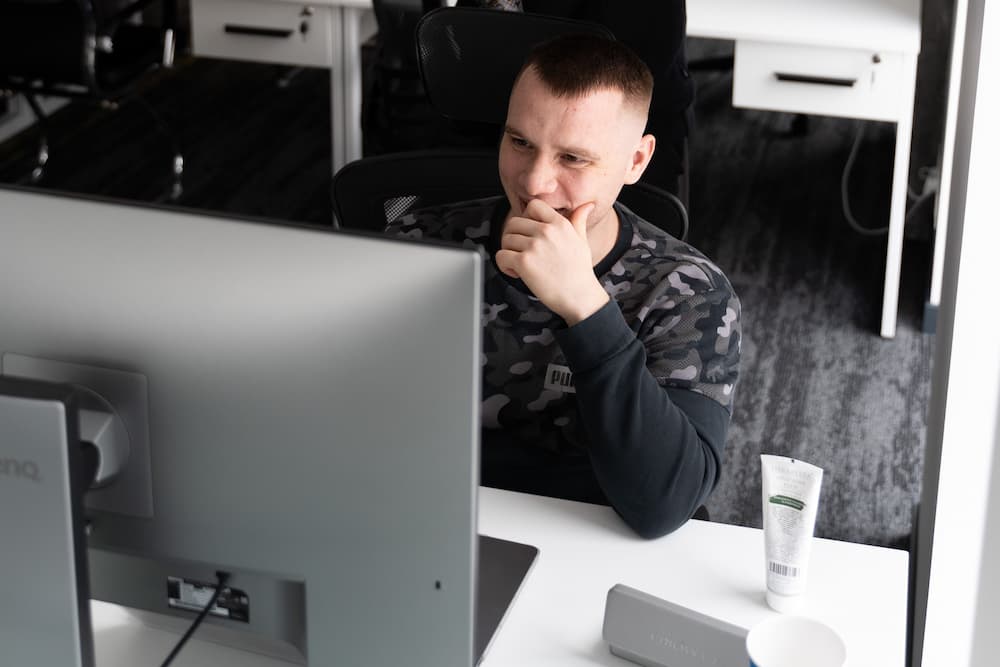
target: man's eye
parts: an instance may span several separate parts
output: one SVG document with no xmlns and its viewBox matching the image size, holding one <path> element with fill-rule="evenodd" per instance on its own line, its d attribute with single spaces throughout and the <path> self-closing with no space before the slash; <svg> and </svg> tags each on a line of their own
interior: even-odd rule
<svg viewBox="0 0 1000 667">
<path fill-rule="evenodd" d="M 519 137 L 511 136 L 510 140 L 513 145 L 517 147 L 522 148 L 528 147 L 528 142 L 524 139 Z"/>
<path fill-rule="evenodd" d="M 564 161 L 571 164 L 580 164 L 586 161 L 582 158 L 571 154 L 566 154 L 562 156 Z"/>
</svg>

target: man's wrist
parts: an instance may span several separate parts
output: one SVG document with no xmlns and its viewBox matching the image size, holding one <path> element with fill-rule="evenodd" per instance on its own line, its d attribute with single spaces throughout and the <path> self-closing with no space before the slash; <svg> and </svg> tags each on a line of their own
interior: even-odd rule
<svg viewBox="0 0 1000 667">
<path fill-rule="evenodd" d="M 561 315 L 568 326 L 572 326 L 586 319 L 595 313 L 608 303 L 610 298 L 606 291 L 595 281 L 596 290 L 591 290 L 581 298 L 574 301 Z"/>
</svg>

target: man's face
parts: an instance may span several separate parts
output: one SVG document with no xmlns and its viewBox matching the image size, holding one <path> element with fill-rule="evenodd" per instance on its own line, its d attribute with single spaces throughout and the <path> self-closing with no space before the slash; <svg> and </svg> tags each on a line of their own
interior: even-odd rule
<svg viewBox="0 0 1000 667">
<path fill-rule="evenodd" d="M 652 154 L 653 137 L 642 135 L 645 123 L 644 113 L 625 104 L 623 96 L 618 90 L 602 89 L 577 97 L 556 97 L 549 90 L 530 68 L 521 75 L 511 94 L 505 130 L 501 142 L 499 164 L 500 177 L 513 214 L 518 217 L 531 199 L 539 199 L 569 218 L 571 212 L 583 204 L 594 201 L 595 207 L 588 219 L 588 230 L 594 230 L 609 220 L 617 222 L 611 208 L 623 185 L 637 181 Z"/>
</svg>

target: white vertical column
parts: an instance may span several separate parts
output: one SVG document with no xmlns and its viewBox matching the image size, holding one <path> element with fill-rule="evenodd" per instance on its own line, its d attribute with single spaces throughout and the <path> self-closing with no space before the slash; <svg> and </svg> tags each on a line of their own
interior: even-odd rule
<svg viewBox="0 0 1000 667">
<path fill-rule="evenodd" d="M 998 542 L 1000 527 L 1000 472 L 995 463 L 1000 432 L 1000 310 L 995 306 L 1000 228 L 996 223 L 996 164 L 1000 141 L 1000 82 L 993 68 L 1000 59 L 1000 11 L 993 0 L 969 0 L 961 81 L 953 80 L 950 86 L 960 86 L 951 199 L 940 318 L 935 359 L 918 538 L 914 636 L 914 664 L 918 667 L 994 665 L 999 642 L 996 630 L 1000 568 L 996 555 L 987 550 Z"/>
</svg>

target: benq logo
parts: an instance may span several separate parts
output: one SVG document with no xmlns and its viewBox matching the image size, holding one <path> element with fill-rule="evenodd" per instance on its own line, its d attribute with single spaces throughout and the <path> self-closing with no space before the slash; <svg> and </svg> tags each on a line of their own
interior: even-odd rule
<svg viewBox="0 0 1000 667">
<path fill-rule="evenodd" d="M 29 460 L 20 461 L 15 459 L 4 458 L 0 458 L 0 475 L 16 478 L 26 479 L 37 483 L 41 481 L 39 469 L 36 462 Z"/>
</svg>

